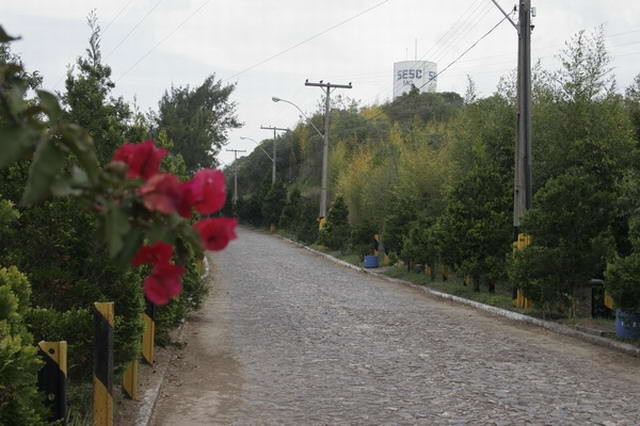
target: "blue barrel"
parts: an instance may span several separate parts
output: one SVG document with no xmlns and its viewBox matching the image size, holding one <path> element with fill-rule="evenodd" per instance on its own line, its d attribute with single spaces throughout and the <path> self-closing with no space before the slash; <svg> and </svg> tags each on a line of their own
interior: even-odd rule
<svg viewBox="0 0 640 426">
<path fill-rule="evenodd" d="M 618 337 L 632 339 L 640 339 L 640 313 L 628 313 L 618 310 L 616 314 L 616 323 L 615 321 L 616 334 Z"/>
<path fill-rule="evenodd" d="M 378 256 L 368 255 L 364 257 L 364 267 L 367 268 L 377 268 L 378 266 Z"/>
</svg>

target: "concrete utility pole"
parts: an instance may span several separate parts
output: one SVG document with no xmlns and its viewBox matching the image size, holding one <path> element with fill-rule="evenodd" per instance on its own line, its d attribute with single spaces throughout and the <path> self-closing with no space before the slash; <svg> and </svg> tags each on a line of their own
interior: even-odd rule
<svg viewBox="0 0 640 426">
<path fill-rule="evenodd" d="M 515 160 L 514 199 L 514 223 L 515 239 L 518 239 L 519 230 L 521 219 L 532 205 L 532 149 L 531 126 L 531 34 L 532 30 L 531 17 L 532 12 L 531 0 L 520 0 L 518 9 L 519 13 L 519 19 L 517 25 L 495 0 L 491 0 L 494 4 L 515 28 L 518 34 L 518 71 L 517 88 L 518 110 L 517 138 Z"/>
<path fill-rule="evenodd" d="M 242 150 L 226 149 L 226 151 L 230 152 L 234 152 L 234 193 L 232 203 L 235 210 L 235 206 L 236 208 L 238 198 L 237 181 L 237 164 L 235 164 L 237 159 L 237 154 L 240 152 L 246 152 L 246 150 Z"/>
<path fill-rule="evenodd" d="M 279 131 L 287 131 L 290 129 L 273 127 L 262 126 L 259 128 L 267 130 L 273 130 L 273 146 L 272 169 L 272 186 L 275 185 L 276 179 L 276 135 L 277 137 L 276 132 Z"/>
<path fill-rule="evenodd" d="M 531 123 L 531 0 L 519 0 L 519 27 L 518 34 L 519 38 L 518 51 L 518 142 L 516 148 L 514 203 L 514 225 L 516 238 L 519 232 L 520 222 L 522 218 L 532 205 L 532 148 Z"/>
<path fill-rule="evenodd" d="M 351 83 L 344 85 L 339 84 L 325 83 L 321 80 L 317 83 L 310 83 L 307 79 L 304 86 L 320 87 L 326 90 L 325 106 L 324 129 L 323 140 L 324 138 L 323 151 L 322 173 L 320 210 L 319 215 L 320 219 L 326 217 L 327 205 L 327 193 L 328 171 L 328 151 L 329 141 L 328 137 L 329 129 L 330 101 L 331 88 L 351 89 L 352 87 Z"/>
</svg>

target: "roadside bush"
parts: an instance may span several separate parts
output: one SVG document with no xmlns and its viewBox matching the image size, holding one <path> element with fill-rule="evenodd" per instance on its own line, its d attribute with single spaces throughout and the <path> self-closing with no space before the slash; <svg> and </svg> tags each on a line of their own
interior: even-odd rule
<svg viewBox="0 0 640 426">
<path fill-rule="evenodd" d="M 24 320 L 24 315 L 29 311 L 30 286 L 26 276 L 18 271 L 14 266 L 9 268 L 0 268 L 0 424 L 8 425 L 12 424 L 23 425 L 46 425 L 42 418 L 47 415 L 43 405 L 43 400 L 37 389 L 37 374 L 42 364 L 37 355 L 37 348 L 32 345 L 33 339 L 27 330 Z"/>
<path fill-rule="evenodd" d="M 318 243 L 334 250 L 342 250 L 346 248 L 349 242 L 350 236 L 350 227 L 348 221 L 348 208 L 342 197 L 338 197 L 332 207 L 329 211 L 325 225 L 319 232 Z"/>
<path fill-rule="evenodd" d="M 374 236 L 378 233 L 375 225 L 369 222 L 363 222 L 363 223 L 351 226 L 350 242 L 349 243 L 351 250 L 358 254 L 359 256 L 363 256 L 373 254 L 374 246 Z"/>
</svg>

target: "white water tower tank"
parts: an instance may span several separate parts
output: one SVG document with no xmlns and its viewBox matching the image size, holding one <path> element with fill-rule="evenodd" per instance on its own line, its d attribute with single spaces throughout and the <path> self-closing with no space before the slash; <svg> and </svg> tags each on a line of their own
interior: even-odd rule
<svg viewBox="0 0 640 426">
<path fill-rule="evenodd" d="M 393 96 L 394 99 L 410 91 L 414 87 L 418 88 L 421 93 L 434 92 L 437 90 L 437 80 L 435 77 L 437 74 L 437 64 L 429 61 L 403 61 L 394 63 Z"/>
</svg>

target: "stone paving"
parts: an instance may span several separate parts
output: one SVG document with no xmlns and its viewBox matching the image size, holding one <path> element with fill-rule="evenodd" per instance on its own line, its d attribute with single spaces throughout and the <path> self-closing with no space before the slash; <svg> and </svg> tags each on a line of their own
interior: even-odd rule
<svg viewBox="0 0 640 426">
<path fill-rule="evenodd" d="M 432 299 L 414 290 L 345 268 L 270 235 L 240 229 L 239 238 L 226 250 L 212 256 L 217 284 L 225 297 L 223 309 L 228 336 L 224 357 L 232 357 L 237 365 L 238 385 L 230 395 L 215 394 L 219 400 L 207 415 L 207 424 L 453 424 L 640 425 L 640 360 L 529 326 L 520 325 L 465 307 Z"/>
</svg>

